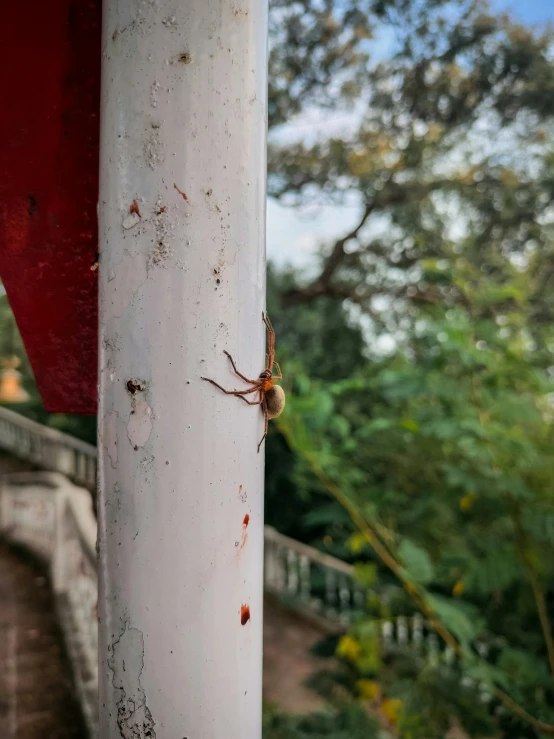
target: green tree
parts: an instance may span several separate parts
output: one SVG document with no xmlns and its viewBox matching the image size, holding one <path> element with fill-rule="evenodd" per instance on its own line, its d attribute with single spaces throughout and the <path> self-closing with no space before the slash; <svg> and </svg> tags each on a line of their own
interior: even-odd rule
<svg viewBox="0 0 554 739">
<path fill-rule="evenodd" d="M 291 18 L 274 49 L 281 109 L 295 112 L 309 106 L 345 108 L 354 92 L 353 126 L 338 135 L 283 144 L 277 137 L 270 153 L 270 192 L 285 204 L 334 203 L 359 207 L 359 223 L 337 240 L 322 244 L 319 272 L 304 279 L 288 277 L 280 286 L 284 353 L 290 401 L 278 427 L 294 456 L 293 488 L 330 493 L 337 506 L 324 513 L 330 521 L 339 509 L 350 514 L 342 527 L 354 557 L 379 564 L 380 587 L 388 591 L 388 605 L 357 625 L 349 637 L 357 645 L 348 658 L 358 678 L 378 676 L 405 706 L 401 724 L 405 736 L 444 736 L 449 718 L 457 716 L 472 735 L 502 729 L 510 736 L 554 735 L 553 556 L 552 417 L 553 334 L 552 139 L 554 70 L 551 31 L 537 32 L 490 12 L 485 3 L 469 0 L 379 0 L 353 8 L 341 3 L 286 5 Z M 450 667 L 398 653 L 393 665 L 381 658 L 376 637 L 379 617 L 408 613 L 410 608 L 420 610 L 456 658 Z M 310 340 L 303 337 L 298 307 L 331 312 L 346 323 L 354 305 L 370 321 L 365 338 L 387 337 L 394 350 L 386 359 L 367 348 L 339 366 L 316 360 L 320 346 L 334 363 L 333 338 L 312 318 Z M 347 18 L 345 35 L 334 37 L 318 54 L 310 18 L 321 30 L 337 28 Z M 388 31 L 392 40 L 388 58 L 372 59 L 372 39 Z M 486 686 L 492 700 L 484 705 L 474 689 L 460 689 L 461 675 Z M 333 44 L 349 43 L 341 68 L 332 67 Z M 478 642 L 487 646 L 486 658 L 475 649 Z"/>
<path fill-rule="evenodd" d="M 420 714 L 425 696 L 430 703 L 428 721 L 436 720 L 436 736 L 443 736 L 448 721 L 454 714 L 471 730 L 477 718 L 483 727 L 491 718 L 475 692 L 472 706 L 459 701 L 459 678 L 464 675 L 484 685 L 496 701 L 538 729 L 541 720 L 554 732 L 554 653 L 551 630 L 554 566 L 554 498 L 551 477 L 554 455 L 552 380 L 531 363 L 533 352 L 516 337 L 500 338 L 490 325 L 470 322 L 464 312 L 453 311 L 441 322 L 431 324 L 413 341 L 414 355 L 377 361 L 344 380 L 329 383 L 303 378 L 307 385 L 298 384 L 280 426 L 291 448 L 310 465 L 314 477 L 351 516 L 349 546 L 360 562 L 378 562 L 380 591 L 388 596 L 386 609 L 380 606 L 351 633 L 360 647 L 352 659 L 362 678 L 390 679 L 392 694 L 404 701 L 407 721 L 412 721 L 411 706 Z M 380 618 L 411 614 L 419 609 L 457 658 L 455 667 L 430 666 L 426 660 L 403 657 L 397 670 L 384 669 L 375 630 Z M 437 686 L 448 686 L 457 685 L 437 703 Z M 487 659 L 480 658 L 475 644 L 487 645 Z M 430 736 L 430 723 L 424 724 L 422 736 Z"/>
<path fill-rule="evenodd" d="M 548 31 L 541 36 L 505 17 L 490 16 L 484 3 L 465 0 L 458 2 L 387 0 L 372 3 L 364 24 L 369 35 L 393 31 L 392 54 L 375 64 L 361 55 L 336 77 L 357 85 L 356 129 L 340 137 L 272 146 L 270 160 L 270 193 L 285 203 L 356 203 L 360 214 L 357 226 L 334 242 L 323 244 L 320 270 L 315 277 L 284 292 L 285 304 L 309 301 L 322 295 L 359 303 L 380 330 L 403 329 L 412 310 L 420 305 L 465 306 L 467 297 L 459 285 L 449 283 L 441 269 L 445 260 L 464 259 L 467 263 L 464 286 L 486 275 L 498 290 L 516 274 L 521 260 L 534 262 L 529 268 L 541 273 L 531 297 L 536 321 L 550 321 L 553 300 L 547 293 L 552 270 L 550 210 L 552 198 L 552 109 L 553 67 L 549 52 L 553 37 Z M 360 50 L 372 43 L 359 41 Z M 505 300 L 516 300 L 517 296 L 506 294 Z M 355 22 L 364 25 L 359 11 Z M 278 50 L 287 58 L 288 47 Z M 340 95 L 334 104 L 343 106 Z M 335 5 L 326 3 L 330 14 Z"/>
</svg>

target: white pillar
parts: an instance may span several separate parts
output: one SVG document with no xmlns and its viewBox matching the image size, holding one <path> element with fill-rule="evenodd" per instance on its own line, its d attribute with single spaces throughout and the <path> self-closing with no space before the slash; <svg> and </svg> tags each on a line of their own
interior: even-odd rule
<svg viewBox="0 0 554 739">
<path fill-rule="evenodd" d="M 100 736 L 104 739 L 259 739 L 261 732 L 263 514 L 263 454 L 256 451 L 263 432 L 263 413 L 199 379 L 204 374 L 229 387 L 245 387 L 232 373 L 223 351 L 230 351 L 242 372 L 256 378 L 264 366 L 265 329 L 262 320 L 265 296 L 265 177 L 267 0 L 104 0 L 103 29 L 99 219 L 100 263 L 99 555 L 100 559 Z"/>
</svg>

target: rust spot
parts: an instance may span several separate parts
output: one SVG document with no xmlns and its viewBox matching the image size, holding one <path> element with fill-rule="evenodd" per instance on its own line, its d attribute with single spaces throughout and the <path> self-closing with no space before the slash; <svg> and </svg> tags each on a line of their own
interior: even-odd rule
<svg viewBox="0 0 554 739">
<path fill-rule="evenodd" d="M 157 214 L 158 215 L 162 214 L 162 213 L 166 212 L 166 206 L 161 206 Z"/>
<path fill-rule="evenodd" d="M 192 57 L 190 53 L 186 52 L 179 54 L 179 62 L 184 64 L 188 64 L 192 61 Z"/>
<path fill-rule="evenodd" d="M 250 609 L 248 605 L 241 605 L 241 625 L 246 625 L 246 624 L 250 619 Z"/>
<path fill-rule="evenodd" d="M 237 549 L 235 557 L 237 562 L 243 549 L 245 546 L 248 540 L 247 528 L 249 523 L 250 518 L 249 514 L 245 514 L 242 525 L 242 533 L 241 537 L 240 542 L 235 542 L 235 546 Z"/>
<path fill-rule="evenodd" d="M 184 192 L 180 190 L 178 186 L 174 183 L 174 189 L 176 189 L 178 193 L 182 196 L 185 201 L 188 202 L 188 196 Z"/>
<path fill-rule="evenodd" d="M 129 212 L 131 214 L 136 213 L 141 219 L 141 215 L 139 207 L 137 200 L 133 200 L 133 201 L 130 207 Z"/>
</svg>

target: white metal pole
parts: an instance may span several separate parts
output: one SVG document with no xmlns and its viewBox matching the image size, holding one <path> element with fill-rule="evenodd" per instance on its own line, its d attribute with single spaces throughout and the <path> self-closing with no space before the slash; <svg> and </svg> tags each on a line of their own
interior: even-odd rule
<svg viewBox="0 0 554 739">
<path fill-rule="evenodd" d="M 199 379 L 206 375 L 231 388 L 244 387 L 222 351 L 230 351 L 242 373 L 256 378 L 264 366 L 265 329 L 262 320 L 265 296 L 265 181 L 267 0 L 104 0 L 103 29 L 99 224 L 100 228 L 100 381 L 99 437 L 100 679 L 100 736 L 104 739 L 259 739 L 261 732 L 263 512 L 263 454 L 256 451 L 263 429 L 263 413 Z"/>
</svg>

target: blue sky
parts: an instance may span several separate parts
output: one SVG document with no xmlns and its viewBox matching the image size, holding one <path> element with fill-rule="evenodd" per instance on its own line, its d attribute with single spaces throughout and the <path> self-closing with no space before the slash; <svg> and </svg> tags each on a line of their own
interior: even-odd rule
<svg viewBox="0 0 554 739">
<path fill-rule="evenodd" d="M 329 241 L 340 236 L 355 223 L 357 211 L 353 208 L 324 207 L 307 212 L 285 207 L 269 199 L 267 211 L 267 246 L 269 258 L 277 264 L 282 265 L 290 263 L 302 268 L 308 267 L 314 263 L 314 256 L 321 240 Z M 554 23 L 554 0 L 491 0 L 492 7 L 499 11 L 507 11 L 521 21 L 530 24 Z M 328 128 L 328 120 L 316 114 L 300 124 L 305 131 Z"/>
<path fill-rule="evenodd" d="M 512 0 L 509 2 L 506 0 L 494 0 L 491 5 L 500 10 L 507 10 L 526 23 L 542 23 L 546 21 L 554 21 L 554 4 L 553 0 Z"/>
</svg>

